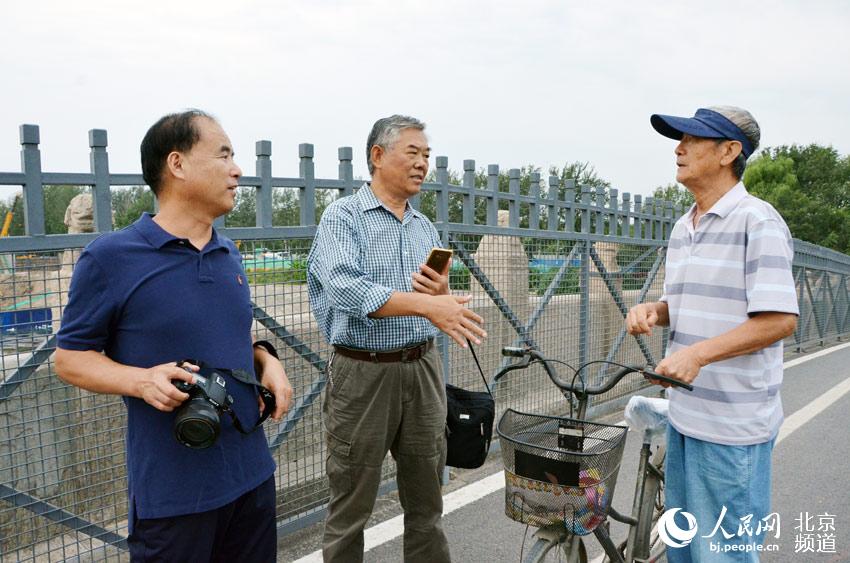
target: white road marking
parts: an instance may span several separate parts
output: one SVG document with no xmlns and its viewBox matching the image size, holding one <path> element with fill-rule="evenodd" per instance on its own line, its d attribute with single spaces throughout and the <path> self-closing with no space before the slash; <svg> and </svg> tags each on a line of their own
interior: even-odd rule
<svg viewBox="0 0 850 563">
<path fill-rule="evenodd" d="M 794 367 L 803 363 L 832 353 L 846 348 L 850 347 L 850 343 L 845 343 L 843 344 L 834 346 L 824 350 L 802 356 L 784 363 L 782 368 L 787 369 Z"/>
<path fill-rule="evenodd" d="M 834 403 L 840 399 L 850 391 L 850 377 L 827 391 L 820 396 L 796 411 L 785 420 L 776 439 L 776 446 L 795 431 L 821 413 Z"/>
</svg>

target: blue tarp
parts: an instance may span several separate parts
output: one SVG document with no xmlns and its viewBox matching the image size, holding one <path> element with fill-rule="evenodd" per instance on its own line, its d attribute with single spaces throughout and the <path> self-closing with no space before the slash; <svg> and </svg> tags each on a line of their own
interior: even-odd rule
<svg viewBox="0 0 850 563">
<path fill-rule="evenodd" d="M 0 330 L 4 334 L 39 333 L 50 333 L 52 330 L 52 312 L 50 308 L 35 308 L 31 309 L 22 309 L 0 312 Z"/>
</svg>

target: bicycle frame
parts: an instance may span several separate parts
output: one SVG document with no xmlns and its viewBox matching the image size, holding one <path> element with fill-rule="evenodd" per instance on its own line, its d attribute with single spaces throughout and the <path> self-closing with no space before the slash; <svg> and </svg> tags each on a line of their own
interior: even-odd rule
<svg viewBox="0 0 850 563">
<path fill-rule="evenodd" d="M 650 460 L 651 451 L 650 444 L 645 441 L 642 445 L 640 455 L 640 461 L 633 502 L 632 515 L 636 523 L 630 526 L 626 549 L 626 561 L 632 561 L 636 558 L 641 559 L 648 559 L 650 555 L 651 539 L 652 515 L 655 509 L 655 501 L 659 488 L 663 482 L 664 474 Z"/>
</svg>

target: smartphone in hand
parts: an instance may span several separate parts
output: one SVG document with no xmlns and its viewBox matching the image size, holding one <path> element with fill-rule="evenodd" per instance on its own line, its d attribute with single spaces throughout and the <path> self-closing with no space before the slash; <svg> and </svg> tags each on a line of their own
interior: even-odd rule
<svg viewBox="0 0 850 563">
<path fill-rule="evenodd" d="M 425 264 L 440 274 L 442 274 L 452 258 L 453 250 L 434 247 L 431 251 Z"/>
</svg>

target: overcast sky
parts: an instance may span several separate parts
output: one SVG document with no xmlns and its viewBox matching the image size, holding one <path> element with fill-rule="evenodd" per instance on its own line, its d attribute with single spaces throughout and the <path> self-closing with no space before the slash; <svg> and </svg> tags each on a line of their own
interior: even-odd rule
<svg viewBox="0 0 850 563">
<path fill-rule="evenodd" d="M 354 146 L 355 174 L 366 177 L 365 139 L 374 120 L 393 113 L 411 114 L 427 122 L 433 155 L 448 155 L 450 168 L 461 170 L 463 159 L 474 158 L 478 168 L 495 162 L 505 169 L 530 164 L 544 167 L 586 160 L 619 190 L 645 194 L 674 179 L 674 142 L 657 135 L 648 124 L 651 112 L 690 115 L 700 106 L 728 104 L 749 108 L 762 125 L 762 146 L 815 142 L 834 146 L 842 154 L 850 153 L 850 1 L 649 1 L 575 2 L 566 0 L 482 1 L 445 0 L 301 1 L 181 1 L 47 0 L 4 3 L 0 24 L 0 171 L 20 171 L 19 124 L 40 124 L 43 168 L 48 171 L 88 171 L 88 129 L 107 128 L 111 170 L 120 173 L 140 172 L 138 145 L 146 129 L 162 114 L 193 106 L 216 114 L 232 140 L 244 173 L 254 174 L 254 141 L 272 140 L 274 175 L 297 176 L 299 142 L 314 143 L 318 176 L 336 178 L 338 146 Z"/>
</svg>

